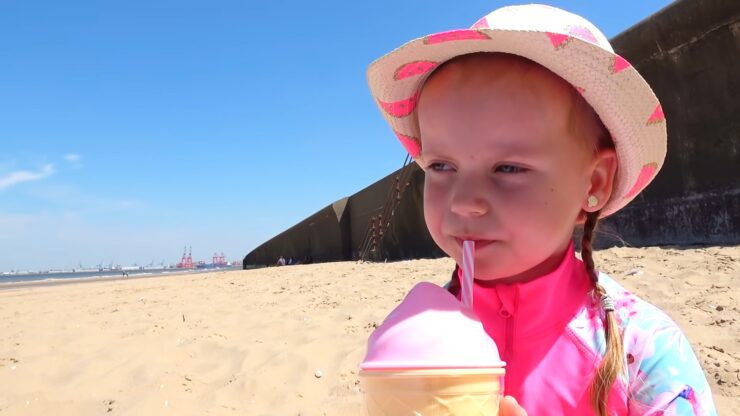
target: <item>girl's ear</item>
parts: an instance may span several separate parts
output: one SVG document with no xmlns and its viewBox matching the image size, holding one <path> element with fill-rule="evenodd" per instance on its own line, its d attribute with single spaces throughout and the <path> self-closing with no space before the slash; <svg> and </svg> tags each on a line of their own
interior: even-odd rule
<svg viewBox="0 0 740 416">
<path fill-rule="evenodd" d="M 617 169 L 617 159 L 616 150 L 609 148 L 598 150 L 597 154 L 592 166 L 590 182 L 590 188 L 588 194 L 582 203 L 582 210 L 585 212 L 594 212 L 599 211 L 604 207 L 611 196 Z"/>
</svg>

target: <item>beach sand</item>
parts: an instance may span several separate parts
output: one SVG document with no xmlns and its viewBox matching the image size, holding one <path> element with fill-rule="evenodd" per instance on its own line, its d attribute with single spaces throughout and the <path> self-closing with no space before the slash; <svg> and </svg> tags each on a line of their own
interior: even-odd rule
<svg viewBox="0 0 740 416">
<path fill-rule="evenodd" d="M 353 415 L 362 412 L 356 367 L 364 355 L 366 338 L 415 283 L 424 280 L 444 284 L 454 264 L 449 258 L 375 264 L 347 262 L 87 283 L 0 291 L 0 415 L 176 415 Z M 597 265 L 642 297 L 662 308 L 679 323 L 694 347 L 709 378 L 721 416 L 740 414 L 740 339 L 738 330 L 740 289 L 740 246 L 690 249 L 618 248 L 596 252 Z"/>
</svg>

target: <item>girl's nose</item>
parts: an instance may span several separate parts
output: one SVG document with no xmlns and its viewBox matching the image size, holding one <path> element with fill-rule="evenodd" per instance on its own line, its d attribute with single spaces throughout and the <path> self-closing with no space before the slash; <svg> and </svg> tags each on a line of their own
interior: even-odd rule
<svg viewBox="0 0 740 416">
<path fill-rule="evenodd" d="M 486 214 L 489 209 L 489 204 L 486 198 L 484 198 L 479 188 L 471 185 L 463 186 L 459 187 L 453 195 L 451 206 L 451 211 L 456 215 L 468 217 L 478 217 Z"/>
</svg>

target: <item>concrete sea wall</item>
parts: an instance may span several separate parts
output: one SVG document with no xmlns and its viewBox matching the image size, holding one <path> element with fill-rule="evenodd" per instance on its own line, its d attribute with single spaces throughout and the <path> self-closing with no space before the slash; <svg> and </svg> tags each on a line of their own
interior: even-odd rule
<svg viewBox="0 0 740 416">
<path fill-rule="evenodd" d="M 343 260 L 349 258 L 349 217 L 347 209 L 348 198 L 344 198 L 331 204 L 304 220 L 259 246 L 244 257 L 242 267 L 275 264 L 279 257 L 290 258 L 300 262 L 323 262 Z"/>
<path fill-rule="evenodd" d="M 738 244 L 740 240 L 740 2 L 721 0 L 679 0 L 610 40 L 615 51 L 630 61 L 646 79 L 660 100 L 667 120 L 668 132 L 668 150 L 665 165 L 651 185 L 626 208 L 605 221 L 604 228 L 616 233 L 632 245 L 697 244 Z"/>
</svg>

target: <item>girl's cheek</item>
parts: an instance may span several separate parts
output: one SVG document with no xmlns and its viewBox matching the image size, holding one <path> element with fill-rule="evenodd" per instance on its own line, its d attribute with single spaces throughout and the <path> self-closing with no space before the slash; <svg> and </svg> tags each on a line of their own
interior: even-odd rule
<svg viewBox="0 0 740 416">
<path fill-rule="evenodd" d="M 424 215 L 427 223 L 430 228 L 436 228 L 441 220 L 442 214 L 446 208 L 445 204 L 446 199 L 443 192 L 440 188 L 427 184 L 424 189 L 423 202 Z"/>
<path fill-rule="evenodd" d="M 441 204 L 447 188 L 443 182 L 433 178 L 425 182 L 424 193 L 424 197 L 425 203 L 436 204 Z"/>
</svg>

